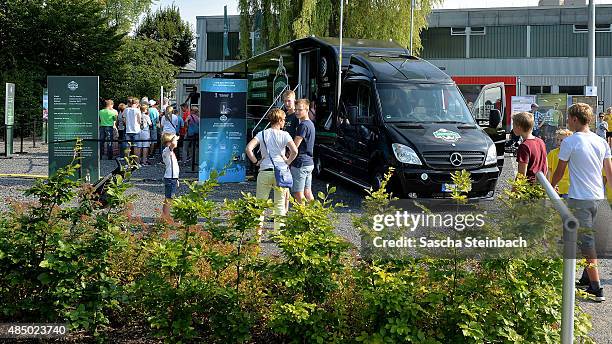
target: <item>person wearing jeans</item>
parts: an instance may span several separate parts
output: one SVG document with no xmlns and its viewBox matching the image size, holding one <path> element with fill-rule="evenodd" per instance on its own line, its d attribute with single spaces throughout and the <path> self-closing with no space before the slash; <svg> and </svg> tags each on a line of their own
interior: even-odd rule
<svg viewBox="0 0 612 344">
<path fill-rule="evenodd" d="M 125 121 L 124 112 L 127 106 L 123 103 L 120 103 L 118 107 L 117 127 L 118 131 L 119 149 L 119 156 L 123 158 L 125 155 L 125 150 L 127 146 L 126 139 Z"/>
<path fill-rule="evenodd" d="M 105 108 L 99 111 L 99 123 L 100 155 L 103 155 L 105 146 L 107 151 L 107 156 L 109 160 L 113 160 L 113 147 L 112 149 L 113 141 L 113 131 L 118 115 L 117 111 L 113 109 L 114 101 L 109 99 L 105 101 Z"/>
<path fill-rule="evenodd" d="M 272 109 L 268 115 L 270 123 L 270 128 L 258 133 L 246 146 L 245 152 L 251 162 L 260 167 L 257 177 L 256 196 L 259 199 L 268 199 L 270 191 L 274 190 L 274 206 L 273 210 L 274 220 L 274 228 L 278 230 L 283 224 L 280 218 L 286 214 L 285 202 L 288 196 L 288 189 L 277 187 L 274 168 L 287 168 L 297 156 L 297 149 L 289 134 L 282 130 L 285 123 L 285 113 L 280 109 Z M 258 160 L 255 156 L 254 151 L 261 144 L 262 159 Z M 261 237 L 263 224 L 263 218 L 262 216 L 258 233 Z M 288 147 L 290 155 L 286 158 L 286 151 Z"/>
<path fill-rule="evenodd" d="M 315 128 L 313 123 L 309 117 L 309 108 L 310 102 L 306 99 L 298 99 L 295 103 L 295 109 L 296 115 L 299 120 L 294 138 L 294 142 L 298 149 L 298 155 L 291 167 L 291 172 L 293 179 L 293 183 L 292 192 L 297 202 L 301 202 L 304 198 L 308 201 L 314 200 L 311 188 L 312 178 L 312 172 L 314 168 L 313 152 L 315 137 Z"/>
<path fill-rule="evenodd" d="M 139 100 L 134 98 L 133 98 L 130 103 L 128 108 L 123 112 L 126 123 L 126 137 L 128 141 L 132 148 L 131 154 L 138 156 L 140 156 L 140 148 L 136 147 L 136 141 L 138 140 L 141 129 L 141 117 L 142 115 L 139 106 Z"/>
<path fill-rule="evenodd" d="M 189 162 L 192 159 L 196 160 L 197 158 L 196 152 L 199 145 L 199 125 L 200 121 L 199 114 L 199 110 L 197 106 L 192 106 L 190 112 L 190 113 L 187 117 L 186 123 L 187 129 L 185 142 L 183 143 L 183 147 L 182 162 L 185 164 Z"/>
</svg>

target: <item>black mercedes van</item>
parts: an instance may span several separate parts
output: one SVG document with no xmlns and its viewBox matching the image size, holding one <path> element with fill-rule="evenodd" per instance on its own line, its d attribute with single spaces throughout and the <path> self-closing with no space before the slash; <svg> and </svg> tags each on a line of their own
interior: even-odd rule
<svg viewBox="0 0 612 344">
<path fill-rule="evenodd" d="M 451 78 L 429 62 L 412 56 L 390 53 L 372 52 L 352 55 L 343 80 L 338 112 L 322 127 L 317 137 L 315 174 L 326 172 L 366 188 L 371 186 L 377 188 L 389 167 L 395 167 L 394 184 L 395 192 L 410 198 L 449 198 L 452 185 L 451 172 L 459 170 L 469 170 L 474 184 L 468 196 L 474 198 L 492 197 L 503 162 L 503 146 L 499 157 L 496 145 L 490 135 L 498 138 L 506 134 L 499 129 L 501 120 L 500 112 L 495 107 L 495 102 L 503 101 L 503 95 L 499 99 L 487 100 L 479 110 L 487 111 L 487 129 L 483 129 L 470 112 L 462 95 Z"/>
<path fill-rule="evenodd" d="M 224 75 L 231 77 L 247 77 L 249 84 L 247 103 L 247 129 L 249 138 L 267 126 L 265 115 L 270 109 L 282 105 L 281 94 L 286 89 L 295 90 L 297 98 L 308 98 L 311 102 L 312 118 L 316 125 L 315 158 L 315 175 L 331 174 L 364 188 L 378 187 L 383 175 L 391 166 L 397 168 L 393 181 L 394 193 L 413 198 L 444 198 L 450 196 L 451 172 L 465 169 L 471 172 L 473 185 L 469 198 L 492 197 L 503 162 L 504 146 L 506 136 L 503 117 L 505 97 L 503 83 L 486 85 L 470 111 L 461 93 L 451 78 L 431 63 L 408 54 L 407 50 L 395 42 L 359 39 L 344 39 L 341 50 L 338 38 L 312 36 L 292 41 L 248 59 L 225 70 Z"/>
</svg>

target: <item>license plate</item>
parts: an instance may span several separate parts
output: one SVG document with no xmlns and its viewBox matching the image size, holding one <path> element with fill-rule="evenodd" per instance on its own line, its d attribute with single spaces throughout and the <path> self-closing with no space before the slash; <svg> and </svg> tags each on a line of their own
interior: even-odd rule
<svg viewBox="0 0 612 344">
<path fill-rule="evenodd" d="M 456 184 L 452 184 L 444 183 L 442 185 L 442 192 L 451 192 L 456 188 Z"/>
</svg>

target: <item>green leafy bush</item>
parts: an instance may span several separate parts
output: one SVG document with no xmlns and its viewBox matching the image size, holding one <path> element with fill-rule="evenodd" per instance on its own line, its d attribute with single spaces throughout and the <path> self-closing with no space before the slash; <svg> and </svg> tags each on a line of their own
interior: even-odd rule
<svg viewBox="0 0 612 344">
<path fill-rule="evenodd" d="M 109 324 L 108 312 L 118 306 L 118 283 L 111 270 L 113 254 L 124 248 L 126 236 L 119 229 L 124 220 L 123 209 L 127 200 L 122 193 L 127 186 L 114 183 L 109 184 L 109 207 L 104 209 L 98 203 L 91 187 L 73 179 L 79 167 L 79 162 L 76 158 L 70 165 L 62 169 L 45 181 L 39 181 L 25 193 L 35 197 L 39 200 L 26 206 L 13 205 L 12 210 L 3 216 L 0 228 L 0 298 L 3 304 L 1 318 L 6 322 L 15 320 L 39 322 L 44 321 L 69 321 L 71 329 L 83 329 L 97 335 Z"/>
<path fill-rule="evenodd" d="M 15 205 L 0 217 L 0 321 L 67 321 L 72 328 L 102 338 L 117 330 L 144 327 L 143 336 L 153 335 L 168 343 L 191 342 L 222 343 L 248 342 L 259 343 L 405 343 L 559 343 L 560 336 L 562 260 L 558 259 L 512 259 L 506 258 L 477 260 L 454 257 L 445 259 L 401 258 L 378 259 L 357 255 L 356 249 L 334 232 L 338 204 L 333 204 L 328 196 L 336 190 L 332 187 L 312 202 L 292 204 L 283 229 L 269 234 L 278 251 L 278 255 L 262 255 L 257 235 L 260 217 L 272 204 L 247 194 L 221 203 L 211 201 L 209 195 L 218 185 L 215 176 L 203 183 L 188 184 L 190 192 L 174 200 L 172 213 L 176 222 L 159 222 L 147 225 L 124 215 L 131 198 L 124 194 L 129 185 L 120 179 L 108 186 L 108 208 L 99 206 L 90 187 L 71 179 L 79 167 L 76 161 L 44 182 L 39 182 L 27 192 L 38 201 L 24 205 Z M 551 230 L 557 220 L 552 214 L 539 214 L 537 220 L 524 214 L 522 202 L 543 195 L 532 186 L 519 180 L 503 199 L 507 211 L 491 215 L 491 231 L 513 231 L 521 225 L 534 225 L 541 231 Z M 363 214 L 354 219 L 354 225 L 364 237 L 372 235 L 372 215 L 392 211 L 394 198 L 385 189 L 391 175 L 390 171 L 378 191 L 370 190 L 362 204 Z M 576 307 L 575 338 L 589 344 L 590 323 L 586 314 Z M 455 174 L 452 179 L 458 187 L 452 195 L 459 205 L 470 187 L 469 172 Z"/>
</svg>

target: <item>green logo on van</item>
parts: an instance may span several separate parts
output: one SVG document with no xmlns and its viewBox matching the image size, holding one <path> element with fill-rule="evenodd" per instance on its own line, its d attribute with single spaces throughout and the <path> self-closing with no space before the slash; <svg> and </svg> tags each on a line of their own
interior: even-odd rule
<svg viewBox="0 0 612 344">
<path fill-rule="evenodd" d="M 441 139 L 448 142 L 454 142 L 458 141 L 461 137 L 459 133 L 442 128 L 434 132 L 433 134 L 435 138 Z"/>
</svg>

